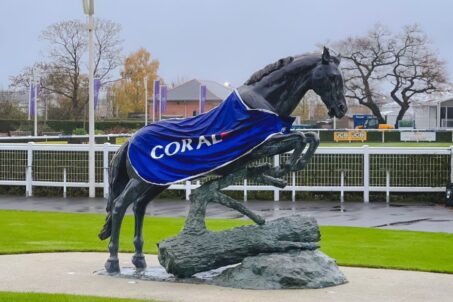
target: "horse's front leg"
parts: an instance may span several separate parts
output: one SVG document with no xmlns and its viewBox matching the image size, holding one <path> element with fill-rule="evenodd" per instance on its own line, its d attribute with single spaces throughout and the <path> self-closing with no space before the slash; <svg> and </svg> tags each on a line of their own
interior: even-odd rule
<svg viewBox="0 0 453 302">
<path fill-rule="evenodd" d="M 274 177 L 280 177 L 290 172 L 299 170 L 303 168 L 313 154 L 319 144 L 319 140 L 316 134 L 310 133 L 305 134 L 300 132 L 293 132 L 288 134 L 282 134 L 273 136 L 270 140 L 255 150 L 251 155 L 252 160 L 261 158 L 263 157 L 286 153 L 286 152 L 293 151 L 287 162 L 281 166 L 273 169 L 270 173 L 265 173 Z M 309 147 L 303 156 L 302 154 L 308 143 Z"/>
<path fill-rule="evenodd" d="M 316 133 L 310 132 L 304 134 L 305 138 L 305 143 L 309 145 L 304 155 L 298 158 L 294 166 L 293 165 L 291 171 L 298 171 L 303 169 L 308 163 L 314 154 L 319 145 L 320 141 L 319 142 L 319 137 Z"/>
</svg>

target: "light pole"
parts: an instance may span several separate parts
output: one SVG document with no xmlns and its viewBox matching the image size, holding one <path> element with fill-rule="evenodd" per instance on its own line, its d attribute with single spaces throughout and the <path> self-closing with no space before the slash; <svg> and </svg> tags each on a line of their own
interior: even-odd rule
<svg viewBox="0 0 453 302">
<path fill-rule="evenodd" d="M 88 159 L 89 163 L 89 197 L 94 199 L 95 195 L 95 153 L 94 149 L 95 145 L 94 130 L 94 55 L 93 38 L 94 22 L 93 18 L 94 10 L 94 0 L 83 0 L 83 6 L 84 12 L 88 17 L 88 21 L 87 25 L 89 36 L 88 46 L 89 54 L 88 53 L 89 59 L 89 155 Z"/>
<path fill-rule="evenodd" d="M 148 125 L 148 76 L 145 76 L 144 79 L 144 86 L 145 104 L 145 126 Z"/>
</svg>

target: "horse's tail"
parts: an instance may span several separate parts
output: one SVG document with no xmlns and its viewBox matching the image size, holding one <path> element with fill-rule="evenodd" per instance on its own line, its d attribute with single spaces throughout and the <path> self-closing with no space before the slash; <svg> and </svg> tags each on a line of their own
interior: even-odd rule
<svg viewBox="0 0 453 302">
<path fill-rule="evenodd" d="M 127 154 L 129 142 L 125 142 L 116 153 L 112 159 L 110 163 L 109 170 L 109 194 L 106 208 L 107 214 L 104 225 L 98 236 L 102 241 L 110 237 L 112 228 L 112 213 L 116 199 L 121 193 L 123 191 L 129 180 L 126 166 L 127 158 Z"/>
</svg>

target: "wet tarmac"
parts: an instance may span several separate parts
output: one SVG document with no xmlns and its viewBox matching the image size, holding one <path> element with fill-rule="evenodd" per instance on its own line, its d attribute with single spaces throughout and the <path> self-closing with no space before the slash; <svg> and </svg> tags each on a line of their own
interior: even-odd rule
<svg viewBox="0 0 453 302">
<path fill-rule="evenodd" d="M 301 214 L 314 216 L 320 225 L 353 226 L 406 230 L 453 233 L 453 208 L 448 208 L 440 204 L 415 202 L 397 203 L 371 202 L 367 204 L 356 202 L 345 202 L 342 208 L 339 202 L 311 201 L 282 201 L 278 202 L 268 201 L 248 201 L 245 205 L 266 219 L 271 219 L 294 214 Z M 0 196 L 0 209 L 85 213 L 105 213 L 106 200 L 102 198 L 55 198 L 33 197 L 29 198 L 14 196 Z M 177 217 L 185 217 L 189 209 L 189 202 L 184 200 L 159 199 L 152 202 L 147 209 L 147 215 L 152 216 Z M 244 216 L 235 211 L 216 204 L 210 204 L 207 210 L 207 216 L 214 218 L 244 218 Z"/>
</svg>

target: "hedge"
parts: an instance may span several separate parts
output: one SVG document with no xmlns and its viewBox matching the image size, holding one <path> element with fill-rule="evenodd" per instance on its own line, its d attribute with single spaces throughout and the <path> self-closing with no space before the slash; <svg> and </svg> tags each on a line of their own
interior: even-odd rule
<svg viewBox="0 0 453 302">
<path fill-rule="evenodd" d="M 43 121 L 38 121 L 38 129 L 42 129 L 45 124 L 55 132 L 60 132 L 64 134 L 72 134 L 73 130 L 77 128 L 84 128 L 84 121 L 64 120 L 49 120 L 45 122 Z M 138 129 L 144 126 L 144 121 L 113 120 L 106 120 L 104 121 L 96 121 L 95 125 L 97 130 L 104 130 L 114 128 L 125 128 L 130 130 L 134 129 Z M 0 120 L 0 133 L 9 133 L 10 131 L 21 130 L 33 130 L 33 120 Z M 88 123 L 85 123 L 85 128 L 88 129 Z"/>
</svg>

